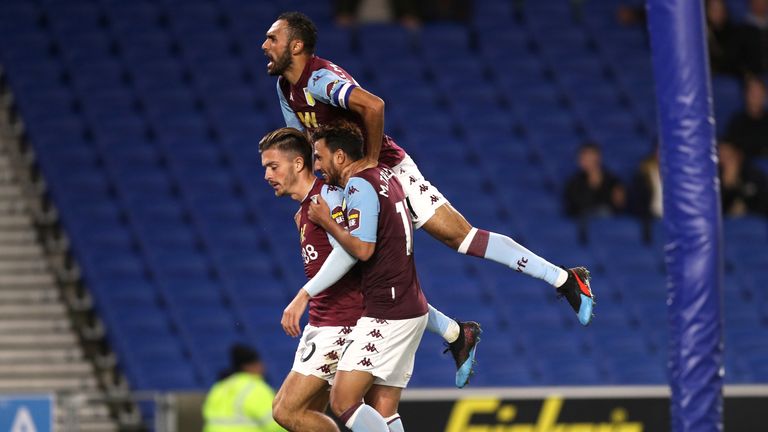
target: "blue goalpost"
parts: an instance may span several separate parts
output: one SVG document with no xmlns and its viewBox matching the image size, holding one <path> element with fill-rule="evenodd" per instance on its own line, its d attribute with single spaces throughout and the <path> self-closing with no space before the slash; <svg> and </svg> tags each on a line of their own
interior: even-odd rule
<svg viewBox="0 0 768 432">
<path fill-rule="evenodd" d="M 668 323 L 670 332 L 668 373 L 671 390 L 671 430 L 678 432 L 722 431 L 723 427 L 723 384 L 721 216 L 713 114 L 703 6 L 703 0 L 648 0 L 648 19 L 659 120 L 660 154 L 664 196 L 664 224 L 668 238 L 665 249 L 668 295 Z"/>
</svg>

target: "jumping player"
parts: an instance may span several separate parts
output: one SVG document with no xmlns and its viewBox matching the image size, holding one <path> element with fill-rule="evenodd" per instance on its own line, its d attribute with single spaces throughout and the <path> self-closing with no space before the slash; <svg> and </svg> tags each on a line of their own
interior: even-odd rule
<svg viewBox="0 0 768 432">
<path fill-rule="evenodd" d="M 495 261 L 533 277 L 541 279 L 554 286 L 560 296 L 564 296 L 577 314 L 581 325 L 588 325 L 592 319 L 594 302 L 590 286 L 590 272 L 582 267 L 567 269 L 555 266 L 506 236 L 473 227 L 420 172 L 411 158 L 388 136 L 384 134 L 384 101 L 363 89 L 349 74 L 336 64 L 314 55 L 317 36 L 316 28 L 309 18 L 298 12 L 282 13 L 268 30 L 262 48 L 268 59 L 267 70 L 270 75 L 278 76 L 277 91 L 284 118 L 287 126 L 310 132 L 325 124 L 342 119 L 354 122 L 363 131 L 365 138 L 365 157 L 346 168 L 352 172 L 381 163 L 392 170 L 401 182 L 407 196 L 407 208 L 415 228 L 423 228 L 432 236 L 458 252 Z"/>
</svg>

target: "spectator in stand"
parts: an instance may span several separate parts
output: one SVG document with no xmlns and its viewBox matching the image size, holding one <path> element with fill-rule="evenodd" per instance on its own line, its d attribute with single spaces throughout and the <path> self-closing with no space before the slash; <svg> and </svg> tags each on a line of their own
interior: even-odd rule
<svg viewBox="0 0 768 432">
<path fill-rule="evenodd" d="M 659 166 L 658 145 L 655 150 L 641 162 L 633 178 L 630 188 L 627 206 L 630 213 L 641 219 L 643 230 L 643 238 L 646 243 L 650 243 L 653 239 L 653 232 L 652 227 L 654 219 L 660 219 L 663 215 L 663 203 L 662 184 Z"/>
<path fill-rule="evenodd" d="M 759 75 L 768 73 L 768 0 L 749 0 L 749 11 L 745 19 L 745 23 L 739 27 L 737 45 L 739 49 L 737 57 L 740 67 L 743 72 Z"/>
<path fill-rule="evenodd" d="M 720 143 L 718 147 L 722 207 L 724 215 L 735 217 L 742 216 L 746 214 L 755 214 L 768 215 L 768 180 L 764 174 L 746 160 L 741 150 L 730 142 L 725 141 Z"/>
<path fill-rule="evenodd" d="M 744 110 L 735 114 L 728 123 L 726 135 L 727 139 L 742 150 L 747 158 L 762 157 L 768 156 L 768 112 L 766 112 L 766 86 L 760 79 L 748 76 L 744 83 L 744 90 L 745 106 Z"/>
<path fill-rule="evenodd" d="M 350 26 L 358 22 L 379 22 L 398 21 L 404 28 L 415 29 L 419 28 L 424 21 L 449 21 L 468 22 L 473 2 L 464 0 L 424 0 L 420 1 L 406 0 L 335 0 L 335 14 L 337 24 L 341 26 Z"/>
<path fill-rule="evenodd" d="M 707 31 L 708 48 L 709 52 L 711 69 L 714 73 L 735 75 L 739 73 L 739 68 L 736 60 L 734 54 L 736 47 L 734 46 L 736 36 L 737 28 L 730 19 L 728 11 L 724 0 L 707 0 L 706 5 Z"/>
<path fill-rule="evenodd" d="M 581 146 L 578 152 L 578 162 L 579 170 L 567 181 L 563 197 L 563 204 L 566 215 L 576 218 L 584 218 L 592 216 L 599 216 L 612 215 L 623 211 L 625 204 L 625 190 L 619 178 L 605 168 L 602 163 L 602 154 L 599 146 L 593 142 L 587 142 Z"/>
<path fill-rule="evenodd" d="M 409 0 L 386 0 L 375 2 L 364 0 L 335 0 L 334 4 L 336 23 L 341 26 L 346 27 L 354 25 L 359 21 L 368 22 L 387 22 L 395 20 L 400 23 L 403 27 L 414 29 L 420 27 L 421 23 L 417 5 L 413 2 Z"/>
</svg>

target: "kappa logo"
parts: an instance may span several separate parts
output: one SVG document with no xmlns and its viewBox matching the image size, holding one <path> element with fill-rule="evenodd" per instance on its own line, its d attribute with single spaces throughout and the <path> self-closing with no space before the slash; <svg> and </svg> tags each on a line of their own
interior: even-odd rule
<svg viewBox="0 0 768 432">
<path fill-rule="evenodd" d="M 423 184 L 419 186 L 420 193 L 422 194 L 428 190 L 430 188 L 426 185 Z"/>
<path fill-rule="evenodd" d="M 359 192 L 360 191 L 353 186 L 355 185 L 351 185 L 349 188 L 348 193 L 350 196 L 357 192 Z"/>
<path fill-rule="evenodd" d="M 414 176 L 409 176 L 409 184 L 412 184 L 418 181 Z"/>
<path fill-rule="evenodd" d="M 335 345 L 342 346 L 346 343 L 346 340 L 347 339 L 339 337 L 334 343 Z"/>
<path fill-rule="evenodd" d="M 315 369 L 318 370 L 325 374 L 331 374 L 331 366 L 329 365 L 322 365 L 319 367 Z"/>
<path fill-rule="evenodd" d="M 366 357 L 365 357 L 356 364 L 361 365 L 367 367 L 372 367 L 373 365 L 371 361 Z"/>
<path fill-rule="evenodd" d="M 386 319 L 382 319 L 374 318 L 373 321 L 374 322 L 378 324 L 388 324 L 387 320 Z"/>
<path fill-rule="evenodd" d="M 371 336 L 375 338 L 383 338 L 383 337 L 381 333 L 378 329 L 374 329 L 366 335 Z"/>
<path fill-rule="evenodd" d="M 361 348 L 361 350 L 364 350 L 370 352 L 377 352 L 378 354 L 378 351 L 374 344 L 372 343 L 368 343 L 368 344 Z"/>
<path fill-rule="evenodd" d="M 435 204 L 440 199 L 435 195 L 431 195 L 430 198 L 431 204 Z"/>
<path fill-rule="evenodd" d="M 337 352 L 338 351 L 333 351 L 326 353 L 324 357 L 329 360 L 339 360 L 339 356 Z"/>
<path fill-rule="evenodd" d="M 343 326 L 338 333 L 339 334 L 344 334 L 346 335 L 352 332 L 352 327 L 350 326 Z"/>
</svg>

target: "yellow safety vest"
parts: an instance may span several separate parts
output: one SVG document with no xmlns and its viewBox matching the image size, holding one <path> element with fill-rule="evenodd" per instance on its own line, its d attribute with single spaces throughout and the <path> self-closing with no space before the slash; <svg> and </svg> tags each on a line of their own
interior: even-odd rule
<svg viewBox="0 0 768 432">
<path fill-rule="evenodd" d="M 245 372 L 236 373 L 214 385 L 209 392 L 203 406 L 203 416 L 205 420 L 204 432 L 285 432 L 272 418 L 272 403 L 275 393 L 261 377 Z"/>
</svg>

